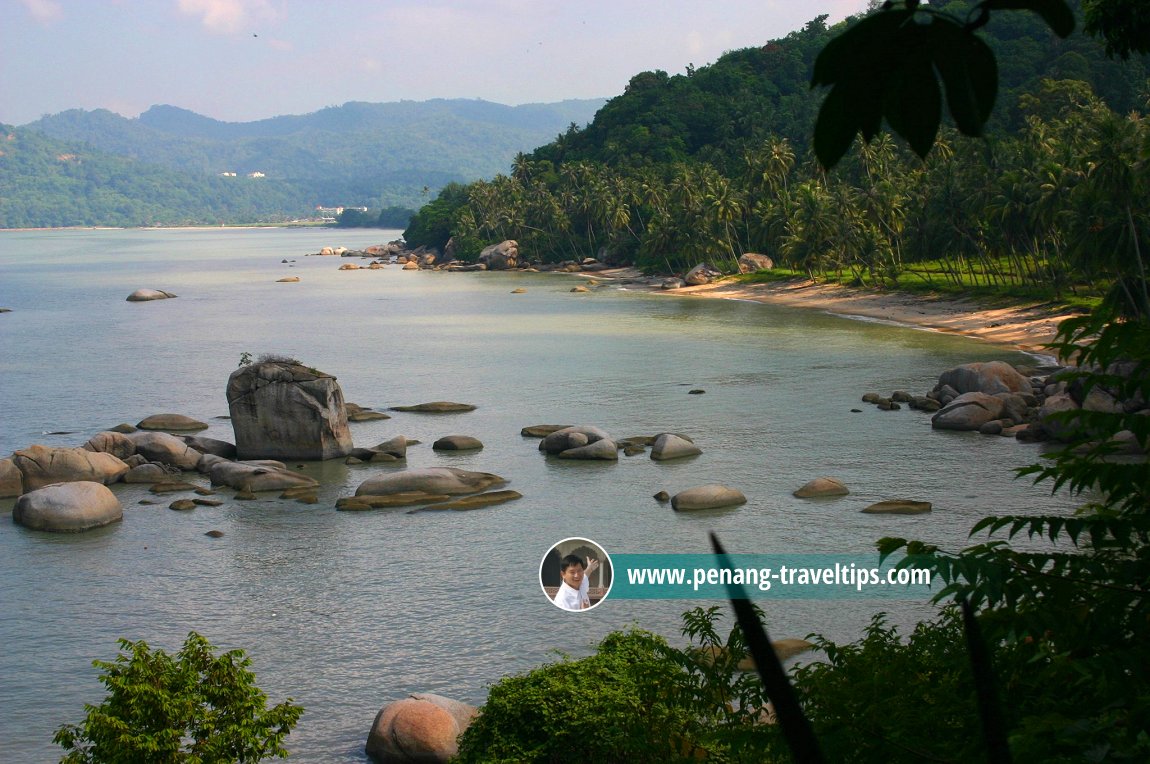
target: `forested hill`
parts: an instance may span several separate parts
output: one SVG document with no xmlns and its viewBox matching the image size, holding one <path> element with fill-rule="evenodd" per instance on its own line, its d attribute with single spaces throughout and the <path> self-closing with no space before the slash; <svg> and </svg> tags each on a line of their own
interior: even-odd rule
<svg viewBox="0 0 1150 764">
<path fill-rule="evenodd" d="M 0 228 L 91 226 L 131 226 L 279 222 L 314 213 L 308 195 L 292 184 L 263 182 L 242 176 L 222 178 L 190 174 L 90 149 L 87 145 L 48 138 L 32 130 L 0 125 Z"/>
<path fill-rule="evenodd" d="M 962 137 L 945 123 L 926 162 L 885 131 L 867 145 L 858 140 L 831 173 L 820 169 L 810 149 L 816 115 L 826 93 L 810 89 L 814 61 L 831 40 L 862 20 L 855 16 L 829 28 L 823 15 L 786 37 L 725 54 L 713 64 L 673 75 L 658 70 L 634 75 L 623 94 L 609 100 L 586 129 L 572 128 L 552 142 L 516 159 L 506 175 L 447 188 L 415 217 L 404 235 L 409 245 L 452 246 L 457 257 L 475 258 L 485 245 L 513 238 L 523 259 L 548 263 L 595 257 L 661 272 L 682 273 L 703 261 L 733 270 L 741 253 L 763 253 L 784 267 L 868 282 L 894 282 L 912 271 L 925 280 L 1063 289 L 1083 282 L 1096 287 L 1114 278 L 1112 253 L 1124 248 L 1128 229 L 1150 231 L 1144 152 L 1150 141 L 1145 98 L 1149 87 L 1147 57 L 1108 60 L 1102 42 L 1079 31 L 1064 39 L 1054 36 L 1038 14 L 1005 4 L 978 33 L 998 59 L 998 96 L 983 140 Z M 972 5 L 955 0 L 918 5 L 920 15 L 944 13 L 963 23 Z"/>
<path fill-rule="evenodd" d="M 756 47 L 729 52 L 711 65 L 671 76 L 661 70 L 634 75 L 624 93 L 610 100 L 585 130 L 572 130 L 530 157 L 554 162 L 588 160 L 615 166 L 641 166 L 699 159 L 721 168 L 741 162 L 743 150 L 768 138 L 784 138 L 801 157 L 810 145 L 815 118 L 824 93 L 810 88 L 814 59 L 831 37 L 824 14 L 809 22 L 803 29 Z M 1042 79 L 1084 81 L 1114 112 L 1146 111 L 1147 69 L 1144 60 L 1108 60 L 1099 41 L 1079 33 L 1059 40 L 1035 13 L 997 13 L 983 33 L 998 60 L 1000 83 L 998 102 L 989 129 L 990 133 L 1013 134 L 1025 124 L 1020 97 L 1037 90 Z M 962 17 L 969 4 L 962 2 L 931 3 Z"/>
<path fill-rule="evenodd" d="M 0 156 L 0 227 L 63 225 L 145 225 L 185 219 L 189 222 L 251 222 L 233 218 L 237 208 L 230 200 L 237 194 L 248 201 L 239 207 L 280 218 L 306 215 L 317 206 L 418 207 L 433 192 L 449 182 L 469 181 L 505 171 L 514 156 L 553 139 L 572 124 L 585 125 L 603 103 L 602 99 L 508 106 L 477 100 L 440 100 L 387 103 L 350 103 L 305 115 L 283 116 L 247 123 L 225 123 L 173 106 L 155 106 L 133 120 L 105 110 L 69 110 L 6 132 L 13 136 L 24 136 L 21 164 Z M 86 165 L 54 165 L 41 184 L 36 175 L 16 176 L 37 153 L 85 156 Z M 60 172 L 69 176 L 69 192 L 121 197 L 125 212 L 102 219 L 105 200 L 61 198 Z M 87 187 L 74 176 L 81 166 L 89 172 L 97 165 L 105 169 L 103 180 Z M 196 201 L 190 207 L 158 208 L 158 198 L 178 200 L 182 194 Z M 141 173 L 150 179 L 147 197 L 136 196 Z M 258 187 L 246 182 L 250 173 L 261 173 Z M 20 188 L 21 199 L 9 199 L 8 189 Z M 223 195 L 218 206 L 210 200 L 216 191 Z"/>
</svg>

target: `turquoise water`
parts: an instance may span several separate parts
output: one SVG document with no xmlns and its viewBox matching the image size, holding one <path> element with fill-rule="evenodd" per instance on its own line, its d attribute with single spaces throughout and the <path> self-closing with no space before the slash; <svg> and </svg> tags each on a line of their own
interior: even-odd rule
<svg viewBox="0 0 1150 764">
<path fill-rule="evenodd" d="M 612 554 L 706 553 L 708 531 L 716 531 L 732 552 L 852 555 L 872 560 L 874 539 L 886 535 L 921 538 L 958 549 L 974 521 L 989 513 L 1042 511 L 1070 506 L 1011 473 L 1037 457 L 1036 447 L 1005 439 L 931 431 L 928 416 L 907 410 L 886 413 L 858 402 L 864 391 L 929 390 L 940 372 L 962 362 L 998 359 L 1026 363 L 1027 356 L 963 338 L 757 304 L 666 296 L 608 286 L 582 295 L 568 291 L 583 279 L 561 275 L 336 270 L 346 260 L 304 256 L 328 245 L 354 248 L 388 241 L 398 232 L 264 229 L 0 232 L 0 305 L 14 310 L 0 317 L 0 454 L 33 445 L 78 445 L 100 429 L 170 410 L 213 423 L 206 436 L 232 440 L 223 390 L 242 353 L 284 353 L 337 376 L 347 400 L 378 408 L 442 399 L 476 404 L 475 412 L 452 415 L 395 414 L 391 420 L 351 425 L 355 444 L 367 447 L 399 433 L 424 442 L 408 451 L 408 467 L 444 465 L 499 473 L 525 498 L 499 507 L 465 513 L 335 512 L 334 501 L 385 467 L 323 463 L 302 467 L 323 481 L 318 505 L 274 499 L 237 503 L 222 489 L 223 506 L 172 513 L 139 486 L 116 486 L 125 508 L 124 523 L 84 534 L 58 537 L 0 522 L 0 645 L 6 712 L 0 720 L 0 761 L 52 761 L 51 733 L 103 696 L 90 660 L 114 657 L 119 636 L 174 650 L 193 628 L 221 647 L 243 647 L 273 701 L 290 695 L 307 709 L 289 744 L 296 762 L 362 761 L 365 738 L 378 708 L 410 692 L 431 691 L 479 704 L 498 677 L 554 659 L 556 650 L 583 655 L 607 632 L 636 623 L 677 640 L 680 611 L 705 601 L 608 599 L 588 614 L 563 613 L 545 601 L 538 584 L 538 562 L 553 542 L 575 536 L 593 539 Z M 674 431 L 692 435 L 704 454 L 683 462 L 657 463 L 642 455 L 610 464 L 546 460 L 520 428 L 541 423 L 597 425 L 618 437 Z M 762 600 L 774 638 L 821 632 L 835 639 L 855 638 L 876 607 L 871 601 Z M 719 482 L 742 489 L 749 503 L 736 509 L 677 515 L 651 496 Z M 790 493 L 808 480 L 824 473 L 844 480 L 853 495 L 831 502 L 803 502 Z M 888 497 L 933 501 L 929 515 L 893 517 L 858 513 L 867 504 Z M 486 445 L 480 452 L 450 455 L 431 451 L 430 443 L 446 434 L 474 435 Z M 926 604 L 892 600 L 887 608 L 904 624 L 931 612 Z M 179 299 L 131 304 L 123 298 L 141 286 L 175 292 Z"/>
</svg>

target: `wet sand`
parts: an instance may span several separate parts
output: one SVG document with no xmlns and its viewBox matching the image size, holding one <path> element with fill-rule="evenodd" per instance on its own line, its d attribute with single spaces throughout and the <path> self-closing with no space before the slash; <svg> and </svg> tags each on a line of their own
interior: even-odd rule
<svg viewBox="0 0 1150 764">
<path fill-rule="evenodd" d="M 662 292 L 669 295 L 753 301 L 818 310 L 837 315 L 862 317 L 978 338 L 995 344 L 1046 355 L 1053 353 L 1044 345 L 1053 340 L 1059 323 L 1074 314 L 1054 310 L 1048 304 L 1023 304 L 1006 307 L 989 307 L 967 299 L 857 289 L 805 280 L 751 284 L 744 284 L 731 280 L 721 280 L 712 284 L 685 287 Z M 640 274 L 622 269 L 595 275 L 611 278 L 641 278 Z"/>
</svg>

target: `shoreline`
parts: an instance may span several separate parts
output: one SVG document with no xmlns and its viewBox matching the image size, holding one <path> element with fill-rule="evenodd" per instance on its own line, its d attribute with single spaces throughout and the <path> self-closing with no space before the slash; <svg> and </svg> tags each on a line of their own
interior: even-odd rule
<svg viewBox="0 0 1150 764">
<path fill-rule="evenodd" d="M 710 284 L 663 291 L 653 286 L 651 290 L 674 296 L 739 300 L 818 310 L 834 315 L 878 321 L 970 337 L 1033 354 L 1054 358 L 1052 351 L 1044 345 L 1054 339 L 1059 322 L 1076 314 L 1066 311 L 1052 311 L 1048 304 L 1025 304 L 1002 307 L 989 307 L 968 299 L 917 295 L 901 292 L 881 292 L 814 282 L 808 279 L 752 284 L 744 284 L 724 279 Z M 643 279 L 642 274 L 632 269 L 613 269 L 589 275 L 609 279 Z"/>
</svg>

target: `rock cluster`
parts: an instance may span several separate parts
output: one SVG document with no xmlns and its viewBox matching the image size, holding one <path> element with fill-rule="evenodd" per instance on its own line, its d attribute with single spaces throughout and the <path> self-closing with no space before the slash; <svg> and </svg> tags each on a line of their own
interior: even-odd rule
<svg viewBox="0 0 1150 764">
<path fill-rule="evenodd" d="M 941 374 L 937 384 L 922 397 L 899 391 L 886 398 L 874 392 L 865 394 L 861 399 L 885 410 L 897 410 L 903 402 L 911 408 L 932 413 L 932 428 L 943 430 L 976 431 L 983 434 L 1011 436 L 1026 441 L 1062 440 L 1067 441 L 1074 439 L 1073 425 L 1055 416 L 1061 412 L 1076 411 L 1143 413 L 1150 415 L 1150 408 L 1144 400 L 1120 401 L 1114 391 L 1096 386 L 1087 391 L 1084 384 L 1076 378 L 1075 369 L 1062 367 L 1045 374 L 1026 375 L 1004 361 L 963 364 Z"/>
<path fill-rule="evenodd" d="M 618 446 L 607 432 L 597 427 L 589 426 L 572 426 L 551 433 L 542 438 L 538 447 L 541 452 L 563 459 L 618 461 Z"/>
</svg>

